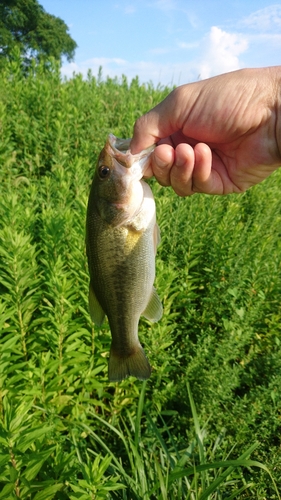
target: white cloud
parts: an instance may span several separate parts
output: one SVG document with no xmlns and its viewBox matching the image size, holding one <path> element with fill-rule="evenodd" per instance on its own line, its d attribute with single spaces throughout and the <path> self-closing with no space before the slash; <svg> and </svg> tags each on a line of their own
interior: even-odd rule
<svg viewBox="0 0 281 500">
<path fill-rule="evenodd" d="M 129 81 L 137 75 L 142 83 L 152 82 L 156 85 L 178 85 L 190 82 L 200 78 L 204 79 L 219 74 L 238 69 L 246 65 L 251 66 L 258 66 L 262 64 L 280 64 L 281 34 L 281 3 L 257 11 L 238 22 L 232 32 L 224 30 L 216 26 L 212 26 L 210 30 L 203 38 L 192 41 L 188 36 L 180 40 L 174 37 L 170 45 L 152 48 L 146 52 L 147 59 L 138 60 L 118 57 L 98 57 L 75 63 L 64 64 L 62 71 L 63 76 L 71 77 L 74 73 L 82 73 L 86 78 L 89 68 L 96 76 L 101 65 L 103 77 L 120 78 L 122 74 L 126 75 Z M 166 10 L 177 9 L 178 3 L 174 0 L 160 0 L 150 5 Z"/>
<path fill-rule="evenodd" d="M 97 76 L 100 65 L 102 68 L 102 77 L 105 78 L 108 76 L 112 78 L 116 77 L 120 78 L 123 74 L 127 76 L 129 83 L 134 77 L 138 76 L 141 83 L 146 83 L 151 82 L 155 85 L 168 86 L 178 85 L 193 81 L 198 78 L 198 71 L 193 62 L 166 63 L 151 61 L 137 61 L 131 62 L 116 58 L 94 58 L 78 64 L 76 63 L 70 63 L 63 65 L 61 73 L 63 77 L 71 78 L 74 73 L 81 73 L 85 78 L 90 68 L 93 75 Z"/>
<path fill-rule="evenodd" d="M 80 63 L 79 64 L 74 62 L 63 65 L 61 71 L 62 76 L 69 78 L 73 76 L 73 73 L 81 73 L 85 78 L 90 68 L 92 72 L 95 76 L 98 72 L 100 67 L 102 67 L 104 76 L 108 76 L 113 77 L 117 75 L 121 76 L 124 72 L 128 64 L 126 60 L 119 58 L 109 58 L 102 57 L 98 58 L 93 58 Z"/>
<path fill-rule="evenodd" d="M 199 73 L 201 78 L 204 79 L 219 74 L 239 69 L 241 65 L 239 59 L 240 55 L 248 49 L 248 42 L 245 36 L 224 31 L 214 25 L 205 39 L 205 43 L 203 49 L 204 54 L 199 65 Z"/>
<path fill-rule="evenodd" d="M 178 48 L 182 49 L 186 49 L 189 50 L 194 49 L 199 47 L 199 43 L 197 40 L 196 42 L 192 42 L 188 43 L 184 42 L 178 42 L 177 44 Z"/>
<path fill-rule="evenodd" d="M 177 8 L 176 1 L 174 0 L 156 0 L 154 4 L 155 7 L 161 10 L 165 11 L 169 11 L 173 10 Z"/>
<path fill-rule="evenodd" d="M 132 14 L 136 12 L 136 7 L 133 5 L 127 5 L 126 7 L 125 5 L 124 12 L 126 14 Z"/>
<path fill-rule="evenodd" d="M 161 55 L 170 53 L 173 50 L 169 47 L 170 48 L 164 47 L 157 47 L 148 50 L 149 53 L 155 55 Z"/>
<path fill-rule="evenodd" d="M 270 52 L 270 49 L 280 47 L 281 41 L 281 34 L 267 33 L 260 33 L 256 34 L 248 34 L 247 38 L 250 44 L 254 43 L 258 43 L 262 44 L 267 47 Z"/>
<path fill-rule="evenodd" d="M 263 32 L 276 30 L 280 30 L 281 26 L 281 4 L 275 4 L 256 11 L 244 18 L 240 21 L 239 26 L 244 27 L 248 29 L 252 29 L 256 31 Z"/>
<path fill-rule="evenodd" d="M 237 69 L 241 66 L 239 56 L 246 51 L 248 44 L 247 39 L 243 36 L 226 32 L 217 27 L 213 26 L 207 36 L 199 42 L 189 44 L 184 42 L 178 43 L 177 50 L 188 50 L 192 49 L 192 58 L 184 56 L 182 60 L 177 62 L 158 61 L 152 60 L 130 61 L 120 58 L 107 58 L 105 57 L 93 58 L 78 64 L 74 63 L 65 64 L 62 68 L 62 76 L 71 77 L 74 73 L 82 73 L 85 78 L 90 68 L 93 75 L 97 75 L 101 65 L 102 69 L 102 74 L 105 79 L 108 76 L 112 78 L 116 76 L 120 78 L 122 74 L 126 75 L 129 81 L 137 75 L 142 83 L 146 83 L 151 82 L 155 85 L 161 84 L 170 86 L 184 84 L 201 78 L 205 78 Z M 153 52 L 157 54 L 157 48 L 150 52 L 153 58 Z"/>
</svg>

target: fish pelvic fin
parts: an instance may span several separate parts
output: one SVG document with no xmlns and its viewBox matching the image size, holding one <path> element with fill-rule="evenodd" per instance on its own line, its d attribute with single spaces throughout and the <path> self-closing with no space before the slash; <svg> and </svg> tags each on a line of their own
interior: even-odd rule
<svg viewBox="0 0 281 500">
<path fill-rule="evenodd" d="M 89 310 L 92 321 L 98 326 L 101 326 L 104 320 L 105 316 L 105 314 L 96 296 L 92 286 L 90 282 L 89 291 Z"/>
<path fill-rule="evenodd" d="M 153 287 L 149 301 L 145 309 L 142 314 L 145 318 L 152 322 L 156 322 L 160 320 L 163 314 L 163 309 L 162 304 L 158 295 L 154 287 Z"/>
<path fill-rule="evenodd" d="M 111 382 L 117 382 L 123 380 L 129 376 L 133 376 L 140 380 L 145 380 L 149 378 L 152 370 L 148 360 L 145 354 L 144 350 L 140 344 L 139 344 L 136 349 L 133 353 L 127 356 L 121 356 L 111 347 L 108 369 L 108 377 Z"/>
</svg>

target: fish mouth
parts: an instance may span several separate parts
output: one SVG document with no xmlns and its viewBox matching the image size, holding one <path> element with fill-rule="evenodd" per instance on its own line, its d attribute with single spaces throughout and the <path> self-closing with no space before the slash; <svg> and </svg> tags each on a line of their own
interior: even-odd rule
<svg viewBox="0 0 281 500">
<path fill-rule="evenodd" d="M 156 145 L 154 144 L 137 154 L 133 155 L 130 150 L 131 138 L 123 139 L 117 137 L 110 133 L 108 136 L 106 147 L 110 148 L 109 153 L 116 159 L 118 163 L 127 168 L 131 168 L 134 163 L 138 162 L 141 166 L 142 170 L 145 171 L 150 156 L 154 149 L 155 149 Z"/>
<path fill-rule="evenodd" d="M 128 152 L 128 151 L 130 147 L 131 138 L 124 139 L 120 138 L 117 137 L 112 134 L 109 134 L 108 139 L 109 143 L 114 150 L 116 150 L 116 152 L 124 152 L 124 153 Z"/>
</svg>

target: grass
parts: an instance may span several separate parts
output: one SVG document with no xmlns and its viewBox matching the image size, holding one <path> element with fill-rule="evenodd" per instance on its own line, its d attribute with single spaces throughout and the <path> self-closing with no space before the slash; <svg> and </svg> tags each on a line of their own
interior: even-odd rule
<svg viewBox="0 0 281 500">
<path fill-rule="evenodd" d="M 109 131 L 121 137 L 131 136 L 135 119 L 166 96 L 170 89 L 139 85 L 137 78 L 129 84 L 124 76 L 121 81 L 90 76 L 84 82 L 79 74 L 68 81 L 61 81 L 58 67 L 51 62 L 49 68 L 35 67 L 29 76 L 22 77 L 19 58 L 3 69 L 0 81 L 0 409 L 0 499 L 120 499 L 217 500 L 237 498 L 279 499 L 281 455 L 280 450 L 281 386 L 280 328 L 281 322 L 280 171 L 244 194 L 221 197 L 198 195 L 184 199 L 150 181 L 155 196 L 162 241 L 158 251 L 156 285 L 164 306 L 164 318 L 154 326 L 141 319 L 140 337 L 153 367 L 151 379 L 144 384 L 131 378 L 118 384 L 108 383 L 107 362 L 111 339 L 108 325 L 95 329 L 89 318 L 87 299 L 89 282 L 85 250 L 85 213 L 90 183 L 98 154 Z"/>
<path fill-rule="evenodd" d="M 268 468 L 259 462 L 247 459 L 259 444 L 254 444 L 235 460 L 228 460 L 227 457 L 218 461 L 212 461 L 223 439 L 222 435 L 218 436 L 211 449 L 206 448 L 204 444 L 206 429 L 201 429 L 192 395 L 188 384 L 187 388 L 194 424 L 195 437 L 186 447 L 180 450 L 177 446 L 169 429 L 162 418 L 161 428 L 156 424 L 150 414 L 145 408 L 144 398 L 146 382 L 144 382 L 141 390 L 136 417 L 133 420 L 128 412 L 129 428 L 124 419 L 121 420 L 121 425 L 113 426 L 94 412 L 89 413 L 111 432 L 116 435 L 125 452 L 121 463 L 103 439 L 87 425 L 82 425 L 88 435 L 94 439 L 111 459 L 117 474 L 119 473 L 127 489 L 123 493 L 123 498 L 148 499 L 155 498 L 165 500 L 170 498 L 201 499 L 221 499 L 226 498 L 225 494 L 228 490 L 227 499 L 237 498 L 239 494 L 247 490 L 254 494 L 253 483 L 245 481 L 241 473 L 240 468 L 258 468 L 266 471 L 271 480 L 278 498 L 280 498 L 275 482 Z M 141 436 L 141 419 L 144 411 L 148 424 L 147 437 Z M 163 438 L 162 433 L 167 433 L 169 446 Z M 130 475 L 125 471 L 130 470 Z"/>
</svg>

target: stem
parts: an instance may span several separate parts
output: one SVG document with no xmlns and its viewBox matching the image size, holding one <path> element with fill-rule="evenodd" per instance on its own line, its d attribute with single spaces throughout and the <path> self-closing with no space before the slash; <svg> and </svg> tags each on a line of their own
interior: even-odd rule
<svg viewBox="0 0 281 500">
<path fill-rule="evenodd" d="M 18 472 L 15 457 L 13 453 L 12 448 L 10 448 L 9 453 L 10 453 L 11 461 L 12 465 L 17 472 Z M 15 483 L 15 493 L 18 498 L 20 498 L 20 497 L 19 479 L 18 477 Z"/>
<path fill-rule="evenodd" d="M 27 351 L 25 337 L 26 333 L 24 328 L 24 324 L 22 316 L 22 313 L 19 302 L 18 303 L 18 315 L 20 327 L 21 339 L 23 353 L 26 360 L 27 360 Z"/>
</svg>

